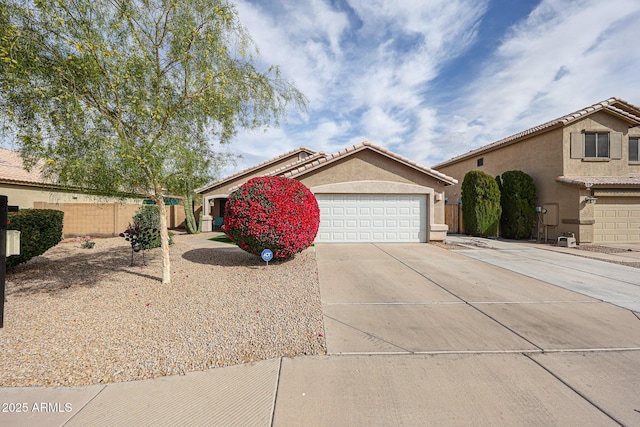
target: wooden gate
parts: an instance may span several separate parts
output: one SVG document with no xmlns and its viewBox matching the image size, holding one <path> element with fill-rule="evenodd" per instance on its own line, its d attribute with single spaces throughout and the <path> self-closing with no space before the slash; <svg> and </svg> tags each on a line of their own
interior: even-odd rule
<svg viewBox="0 0 640 427">
<path fill-rule="evenodd" d="M 464 234 L 464 227 L 462 215 L 462 204 L 446 204 L 445 207 L 445 222 L 448 226 L 448 234 Z"/>
</svg>

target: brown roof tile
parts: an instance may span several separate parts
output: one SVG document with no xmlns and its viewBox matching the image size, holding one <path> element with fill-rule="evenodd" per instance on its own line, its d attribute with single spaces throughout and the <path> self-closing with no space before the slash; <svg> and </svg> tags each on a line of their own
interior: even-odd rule
<svg viewBox="0 0 640 427">
<path fill-rule="evenodd" d="M 571 185 L 576 185 L 586 187 L 586 184 L 590 184 L 593 186 L 623 186 L 640 187 L 640 176 L 622 177 L 611 177 L 607 176 L 593 177 L 584 176 L 578 177 L 574 177 L 558 176 L 555 181 Z"/>
<path fill-rule="evenodd" d="M 300 166 L 294 169 L 290 169 L 297 164 L 291 164 L 274 171 L 268 173 L 262 176 L 279 176 L 291 178 L 296 178 L 306 173 L 331 163 L 337 160 L 367 148 L 379 152 L 418 170 L 452 185 L 457 183 L 457 180 L 444 174 L 430 168 L 426 167 L 377 145 L 366 141 L 359 144 L 348 147 L 334 154 L 328 154 L 320 152 L 306 159 L 299 161 Z M 238 185 L 228 190 L 232 192 L 236 190 L 242 185 Z"/>
<path fill-rule="evenodd" d="M 30 171 L 27 171 L 24 167 L 22 158 L 19 152 L 10 149 L 0 148 L 0 181 L 8 182 L 38 184 L 45 184 L 46 182 L 42 176 L 37 166 Z"/>
<path fill-rule="evenodd" d="M 228 181 L 235 179 L 239 177 L 250 173 L 270 164 L 289 156 L 299 152 L 307 152 L 313 155 L 317 155 L 317 152 L 304 146 L 295 149 L 268 160 L 260 163 L 251 167 L 238 172 L 219 180 L 214 181 L 202 187 L 195 190 L 196 193 L 202 193 L 212 188 L 223 184 Z"/>
</svg>

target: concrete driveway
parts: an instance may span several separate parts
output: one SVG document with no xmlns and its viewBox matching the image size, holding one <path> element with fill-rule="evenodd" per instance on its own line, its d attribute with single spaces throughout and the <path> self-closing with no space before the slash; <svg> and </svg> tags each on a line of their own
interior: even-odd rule
<svg viewBox="0 0 640 427">
<path fill-rule="evenodd" d="M 329 357 L 283 359 L 274 424 L 288 425 L 640 425 L 640 317 L 632 311 L 510 270 L 508 262 L 500 266 L 426 244 L 316 245 L 321 292 Z"/>
<path fill-rule="evenodd" d="M 446 240 L 468 248 L 456 252 L 471 258 L 516 272 L 520 274 L 626 308 L 640 313 L 640 269 L 575 255 L 577 249 L 557 248 L 552 246 L 477 238 L 466 236 L 449 236 Z M 605 255 L 605 259 L 613 259 L 623 261 L 640 261 L 640 254 L 638 244 L 616 245 L 632 251 L 614 255 Z"/>
</svg>

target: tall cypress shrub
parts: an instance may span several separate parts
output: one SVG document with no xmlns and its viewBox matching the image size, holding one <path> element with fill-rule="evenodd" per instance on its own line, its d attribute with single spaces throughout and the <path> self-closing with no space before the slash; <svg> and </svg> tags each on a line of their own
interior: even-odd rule
<svg viewBox="0 0 640 427">
<path fill-rule="evenodd" d="M 500 204 L 500 192 L 497 181 L 489 175 L 481 171 L 473 170 L 468 172 L 465 176 L 461 187 L 462 191 L 462 213 L 466 231 L 469 235 L 485 237 L 490 236 L 495 236 L 497 233 L 502 210 Z"/>
<path fill-rule="evenodd" d="M 535 223 L 535 206 L 537 197 L 535 185 L 531 176 L 520 170 L 513 170 L 502 173 L 501 196 L 501 200 L 502 214 L 500 222 L 500 229 L 502 237 L 513 239 L 525 239 L 530 237 Z"/>
</svg>

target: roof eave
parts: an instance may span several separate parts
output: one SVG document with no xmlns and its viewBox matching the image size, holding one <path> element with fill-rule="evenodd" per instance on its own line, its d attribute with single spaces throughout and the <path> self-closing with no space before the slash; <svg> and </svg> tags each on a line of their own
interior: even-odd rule
<svg viewBox="0 0 640 427">
<path fill-rule="evenodd" d="M 318 152 L 307 147 L 302 146 L 295 149 L 268 160 L 260 163 L 249 168 L 228 176 L 224 178 L 210 183 L 193 191 L 197 194 L 201 194 L 216 187 L 222 186 L 227 182 L 237 179 L 250 174 L 261 168 L 265 167 L 282 159 L 289 156 L 294 155 L 297 153 L 306 152 L 312 155 L 318 154 Z"/>
<path fill-rule="evenodd" d="M 294 170 L 283 175 L 292 178 L 297 179 L 307 174 L 322 168 L 356 153 L 366 149 L 370 149 L 393 160 L 401 163 L 418 171 L 428 175 L 435 179 L 443 182 L 447 185 L 454 185 L 458 183 L 456 179 L 447 175 L 421 165 L 415 162 L 398 155 L 391 155 L 389 151 L 369 142 L 363 142 L 363 143 L 350 147 L 334 155 L 328 156 L 329 158 L 325 157 L 325 161 L 319 161 L 311 162 L 311 166 L 302 166 L 299 171 Z"/>
<path fill-rule="evenodd" d="M 536 130 L 516 138 L 510 139 L 511 137 L 506 138 L 471 151 L 446 161 L 433 166 L 433 169 L 438 169 L 452 165 L 486 153 L 494 151 L 520 142 L 533 137 L 565 126 L 565 123 L 558 122 L 542 129 Z"/>
</svg>

